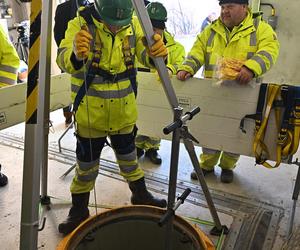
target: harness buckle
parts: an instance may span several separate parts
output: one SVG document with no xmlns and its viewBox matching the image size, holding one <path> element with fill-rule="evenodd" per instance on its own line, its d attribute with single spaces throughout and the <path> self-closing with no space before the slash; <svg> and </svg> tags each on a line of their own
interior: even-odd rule
<svg viewBox="0 0 300 250">
<path fill-rule="evenodd" d="M 259 131 L 259 130 L 261 126 L 261 121 L 259 120 L 255 120 L 255 130 L 256 132 Z"/>
<path fill-rule="evenodd" d="M 293 113 L 295 119 L 300 119 L 300 111 L 298 111 L 294 110 Z"/>
<path fill-rule="evenodd" d="M 287 129 L 282 129 L 278 135 L 278 139 L 277 144 L 281 145 L 285 145 L 284 144 L 287 140 L 288 136 L 287 138 Z"/>
<path fill-rule="evenodd" d="M 300 119 L 295 118 L 292 120 L 292 124 L 295 126 L 300 126 Z"/>
<path fill-rule="evenodd" d="M 281 91 L 288 91 L 289 86 L 287 85 L 281 85 Z"/>
</svg>

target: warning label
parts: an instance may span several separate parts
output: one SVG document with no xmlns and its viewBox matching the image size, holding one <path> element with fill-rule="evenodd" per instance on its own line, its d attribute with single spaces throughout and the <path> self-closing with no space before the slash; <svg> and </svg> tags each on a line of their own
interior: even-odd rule
<svg viewBox="0 0 300 250">
<path fill-rule="evenodd" d="M 191 98 L 187 97 L 179 96 L 178 97 L 179 106 L 180 106 L 184 109 L 190 109 L 191 107 Z"/>
</svg>

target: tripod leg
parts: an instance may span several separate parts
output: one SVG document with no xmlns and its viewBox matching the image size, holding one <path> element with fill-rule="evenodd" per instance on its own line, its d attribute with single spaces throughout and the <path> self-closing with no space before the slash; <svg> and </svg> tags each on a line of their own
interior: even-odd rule
<svg viewBox="0 0 300 250">
<path fill-rule="evenodd" d="M 61 179 L 65 178 L 76 166 L 76 163 L 75 163 L 61 176 L 60 177 Z"/>
<path fill-rule="evenodd" d="M 300 189 L 300 163 L 298 167 L 298 171 L 297 175 L 294 189 L 292 198 L 293 200 L 297 200 L 299 195 Z"/>
<path fill-rule="evenodd" d="M 20 47 L 22 58 L 21 58 L 27 65 L 28 61 L 27 63 L 27 57 L 25 53 L 26 53 L 26 48 L 23 47 L 25 46 L 21 43 Z"/>
<path fill-rule="evenodd" d="M 212 199 L 208 188 L 202 171 L 199 164 L 197 156 L 195 152 L 194 145 L 192 141 L 188 139 L 184 138 L 183 137 L 183 141 L 186 149 L 187 150 L 193 165 L 194 169 L 196 173 L 207 202 L 210 212 L 215 224 L 215 228 L 211 231 L 211 234 L 217 235 L 221 234 L 223 230 L 225 234 L 229 232 L 226 226 L 222 226 L 218 215 Z"/>
<path fill-rule="evenodd" d="M 178 166 L 179 155 L 180 145 L 180 129 L 177 129 L 173 132 L 172 139 L 171 162 L 170 163 L 169 181 L 168 198 L 168 202 L 167 211 L 172 212 L 174 207 L 176 195 L 176 186 L 177 182 Z M 165 249 L 169 250 L 172 249 L 172 245 L 171 247 L 172 242 L 173 222 L 173 216 L 171 216 L 168 221 L 166 225 L 166 244 Z"/>
<path fill-rule="evenodd" d="M 295 215 L 296 205 L 298 198 L 300 190 L 300 164 L 296 164 L 298 165 L 298 171 L 294 188 L 293 193 L 292 200 L 293 198 L 293 205 L 291 211 L 290 219 L 289 220 L 287 236 L 288 238 L 291 234 L 293 229 L 294 219 Z"/>
<path fill-rule="evenodd" d="M 69 125 L 65 130 L 61 136 L 59 137 L 58 142 L 59 152 L 61 153 L 62 152 L 61 147 L 61 141 L 68 131 L 73 127 L 74 121 L 72 121 L 70 125 L 69 123 Z"/>
<path fill-rule="evenodd" d="M 179 152 L 180 148 L 180 132 L 176 130 L 173 134 L 172 140 L 171 159 L 170 165 L 169 180 L 168 200 L 168 208 L 173 208 L 175 202 L 176 194 L 176 188 L 178 169 Z"/>
</svg>

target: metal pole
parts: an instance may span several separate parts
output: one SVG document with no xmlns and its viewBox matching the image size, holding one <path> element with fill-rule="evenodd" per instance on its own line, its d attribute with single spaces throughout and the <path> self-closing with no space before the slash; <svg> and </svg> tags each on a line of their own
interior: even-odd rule
<svg viewBox="0 0 300 250">
<path fill-rule="evenodd" d="M 156 69 L 160 77 L 162 84 L 162 85 L 167 96 L 169 102 L 174 111 L 179 105 L 176 95 L 170 80 L 164 60 L 162 57 L 158 57 L 160 58 L 152 58 L 154 63 L 156 67 Z M 144 1 L 138 0 L 132 0 L 133 6 L 134 6 L 137 17 L 138 17 L 142 27 L 148 44 L 151 45 L 154 43 L 152 36 L 153 38 L 154 33 L 152 25 L 147 11 L 144 4 Z"/>
<path fill-rule="evenodd" d="M 49 62 L 51 57 L 50 49 L 51 37 L 48 22 L 51 17 L 52 4 L 52 0 L 43 1 L 43 6 L 41 0 L 32 0 L 31 6 L 30 33 L 30 44 L 29 71 L 27 92 L 26 115 L 25 141 L 24 156 L 23 179 L 22 201 L 21 222 L 20 249 L 25 250 L 33 250 L 37 249 L 38 238 L 39 214 L 39 198 L 40 190 L 41 168 L 45 155 L 45 138 L 49 135 L 45 135 L 44 116 L 45 108 L 49 113 L 49 99 L 45 101 L 45 95 L 49 95 L 50 77 L 50 66 Z M 42 38 L 40 39 L 41 30 L 41 20 L 43 20 L 43 26 Z M 40 40 L 43 41 L 40 49 Z M 40 54 L 40 62 L 38 59 Z"/>
<path fill-rule="evenodd" d="M 39 191 L 40 185 L 40 168 L 37 157 L 38 155 L 38 147 L 36 134 L 37 120 L 38 83 L 39 65 L 40 39 L 41 13 L 42 4 L 41 0 L 32 0 L 30 20 L 30 45 L 29 68 L 27 87 L 26 118 L 24 150 L 23 175 L 22 198 L 20 245 L 20 250 L 33 250 L 37 249 L 38 233 L 38 222 L 39 224 L 38 216 Z"/>
<path fill-rule="evenodd" d="M 199 164 L 197 156 L 195 151 L 193 142 L 189 139 L 185 138 L 183 140 L 185 147 L 188 152 L 190 158 L 195 171 L 196 172 L 202 189 L 206 199 L 208 206 L 210 212 L 212 217 L 215 224 L 215 226 L 218 231 L 222 231 L 222 226 L 218 215 L 211 196 L 202 171 Z"/>
<path fill-rule="evenodd" d="M 72 121 L 70 125 L 66 128 L 62 135 L 59 137 L 58 142 L 58 146 L 60 154 L 62 152 L 61 141 L 68 131 L 73 127 L 74 123 L 74 121 Z"/>
<path fill-rule="evenodd" d="M 44 1 L 42 15 L 41 40 L 41 47 L 40 58 L 41 56 L 39 71 L 39 78 L 41 83 L 39 87 L 39 93 L 38 126 L 38 138 L 44 138 L 43 143 L 42 154 L 43 158 L 41 164 L 42 164 L 41 185 L 41 194 L 42 204 L 46 205 L 50 203 L 50 199 L 47 194 L 48 174 L 48 149 L 49 121 L 50 99 L 51 58 L 51 45 L 52 23 L 52 0 Z"/>
<path fill-rule="evenodd" d="M 178 175 L 178 165 L 180 146 L 180 128 L 178 128 L 173 132 L 172 139 L 172 145 L 171 158 L 169 176 L 169 180 L 168 201 L 168 205 L 167 210 L 169 211 L 173 211 L 176 195 L 177 173 Z M 172 215 L 168 221 L 166 227 L 166 232 L 165 249 L 168 250 L 172 249 L 172 244 L 173 222 L 174 218 Z M 177 108 L 176 110 L 175 108 L 174 118 L 174 122 L 180 118 L 182 114 L 183 109 L 181 108 Z"/>
<path fill-rule="evenodd" d="M 297 202 L 300 190 L 300 164 L 297 159 L 294 163 L 295 164 L 298 166 L 298 170 L 296 179 L 294 188 L 292 197 L 293 203 L 291 210 L 291 214 L 289 218 L 288 228 L 287 237 L 289 238 L 292 233 L 293 229 L 295 213 Z"/>
</svg>

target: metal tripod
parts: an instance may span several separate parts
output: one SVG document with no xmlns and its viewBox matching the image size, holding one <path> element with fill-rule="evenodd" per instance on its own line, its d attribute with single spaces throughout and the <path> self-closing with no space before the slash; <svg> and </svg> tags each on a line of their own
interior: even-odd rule
<svg viewBox="0 0 300 250">
<path fill-rule="evenodd" d="M 200 108 L 198 107 L 188 112 L 187 112 L 182 117 L 182 108 L 175 109 L 174 118 L 174 122 L 164 128 L 164 133 L 167 134 L 173 132 L 172 141 L 171 161 L 170 166 L 169 185 L 168 200 L 168 204 L 167 211 L 164 217 L 160 220 L 159 225 L 164 225 L 164 223 L 167 223 L 166 229 L 166 249 L 172 249 L 171 243 L 172 244 L 173 219 L 176 209 L 179 207 L 174 204 L 176 193 L 176 187 L 178 171 L 178 163 L 180 147 L 180 142 L 182 138 L 185 147 L 188 153 L 199 181 L 205 197 L 212 217 L 215 225 L 210 232 L 213 236 L 214 235 L 228 234 L 229 230 L 225 225 L 221 225 L 217 212 L 212 199 L 202 171 L 199 164 L 197 156 L 195 150 L 193 142 L 199 143 L 189 132 L 185 121 L 191 120 L 196 114 L 200 112 Z M 181 203 L 183 203 L 183 199 Z"/>
<path fill-rule="evenodd" d="M 173 122 L 164 129 L 164 133 L 167 134 L 173 132 L 172 139 L 172 145 L 170 169 L 169 180 L 168 205 L 166 213 L 159 222 L 159 225 L 164 225 L 166 222 L 166 234 L 165 249 L 169 250 L 172 249 L 172 242 L 173 222 L 175 211 L 180 204 L 175 203 L 179 153 L 180 147 L 180 140 L 183 139 L 184 145 L 188 152 L 203 191 L 211 214 L 215 224 L 215 227 L 211 230 L 211 234 L 218 235 L 222 233 L 228 234 L 228 230 L 226 226 L 222 226 L 208 188 L 204 178 L 203 172 L 200 168 L 193 144 L 193 141 L 197 142 L 197 140 L 189 133 L 188 128 L 185 124 L 187 120 L 191 120 L 193 116 L 200 112 L 199 106 L 182 116 L 183 110 L 179 105 L 176 95 L 171 83 L 164 60 L 161 56 L 157 58 L 152 58 L 162 83 L 165 92 L 174 114 Z M 133 5 L 137 16 L 138 17 L 144 32 L 148 45 L 152 45 L 154 42 L 152 38 L 154 34 L 152 25 L 144 4 L 144 1 L 138 0 L 132 0 Z M 189 193 L 191 191 L 187 190 L 181 199 L 181 205 L 185 198 Z"/>
</svg>

